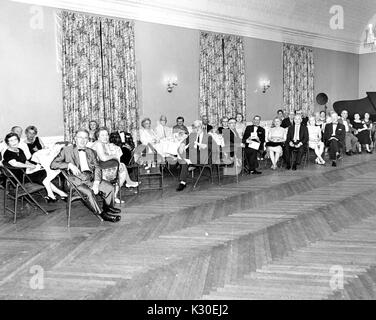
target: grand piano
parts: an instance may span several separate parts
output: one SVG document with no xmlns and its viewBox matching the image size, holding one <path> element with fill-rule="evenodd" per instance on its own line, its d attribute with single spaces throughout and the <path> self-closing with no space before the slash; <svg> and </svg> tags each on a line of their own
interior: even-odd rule
<svg viewBox="0 0 376 320">
<path fill-rule="evenodd" d="M 349 118 L 352 119 L 357 112 L 363 117 L 365 113 L 369 113 L 371 117 L 371 121 L 376 122 L 376 92 L 367 92 L 367 97 L 363 99 L 358 100 L 340 101 L 334 103 L 333 108 L 340 116 L 343 110 L 347 110 L 349 114 Z"/>
</svg>

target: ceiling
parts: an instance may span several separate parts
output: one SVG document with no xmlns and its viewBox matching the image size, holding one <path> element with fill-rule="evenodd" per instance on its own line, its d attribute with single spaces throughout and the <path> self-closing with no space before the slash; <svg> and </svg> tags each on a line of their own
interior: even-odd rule
<svg viewBox="0 0 376 320">
<path fill-rule="evenodd" d="M 370 22 L 376 23 L 376 0 L 256 0 L 100 0 L 12 0 L 15 1 L 43 5 L 54 7 L 139 20 L 218 32 L 230 33 L 276 41 L 283 41 L 329 49 L 357 53 L 366 53 L 361 43 L 365 37 L 364 31 Z M 333 30 L 330 26 L 330 22 L 334 14 L 330 13 L 331 7 L 340 5 L 343 9 L 344 17 L 344 28 L 340 30 Z"/>
</svg>

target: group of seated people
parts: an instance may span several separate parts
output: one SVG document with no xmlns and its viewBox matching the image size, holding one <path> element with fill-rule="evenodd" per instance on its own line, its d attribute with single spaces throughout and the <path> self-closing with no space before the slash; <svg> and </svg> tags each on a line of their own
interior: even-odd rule
<svg viewBox="0 0 376 320">
<path fill-rule="evenodd" d="M 169 128 L 166 116 L 161 116 L 158 124 L 153 130 L 151 121 L 148 117 L 142 121 L 138 139 L 135 143 L 131 134 L 126 131 L 126 122 L 122 119 L 118 124 L 118 130 L 111 132 L 94 121 L 89 122 L 89 130 L 81 129 L 76 132 L 74 144 L 62 144 L 52 152 L 49 164 L 38 162 L 37 154 L 46 148 L 38 135 L 36 126 L 30 126 L 25 130 L 26 138 L 22 140 L 22 127 L 13 127 L 0 146 L 0 160 L 14 169 L 14 173 L 20 181 L 22 172 L 16 169 L 25 169 L 27 177 L 33 182 L 44 186 L 47 192 L 46 201 L 51 202 L 57 201 L 56 195 L 66 202 L 68 195 L 51 181 L 63 170 L 67 170 L 71 181 L 83 195 L 89 208 L 106 221 L 116 222 L 120 221 L 119 210 L 114 206 L 124 202 L 118 198 L 119 187 L 136 188 L 140 183 L 132 180 L 126 167 L 135 156 L 136 145 L 143 146 L 142 152 L 161 155 L 161 159 L 174 158 L 180 167 L 178 191 L 186 189 L 188 173 L 195 165 L 208 164 L 233 164 L 240 167 L 239 173 L 243 168 L 243 154 L 247 173 L 259 176 L 259 160 L 267 155 L 271 161 L 273 170 L 277 170 L 279 161 L 283 159 L 288 170 L 296 170 L 301 163 L 304 154 L 310 149 L 315 151 L 317 165 L 325 165 L 324 152 L 327 151 L 333 166 L 337 166 L 337 161 L 342 155 L 342 151 L 349 155 L 361 152 L 364 145 L 367 153 L 371 153 L 374 136 L 374 127 L 369 114 L 365 114 L 363 121 L 358 113 L 351 122 L 347 111 L 343 111 L 340 118 L 334 111 L 327 117 L 326 113 L 322 112 L 310 117 L 300 111 L 291 112 L 285 117 L 284 112 L 280 109 L 270 128 L 265 129 L 261 124 L 261 116 L 255 116 L 251 124 L 245 122 L 242 114 L 237 114 L 235 118 L 224 117 L 217 128 L 209 124 L 209 117 L 205 114 L 201 120 L 195 121 L 191 127 L 186 127 L 183 117 L 178 117 L 175 126 Z M 119 185 L 114 189 L 100 163 L 116 159 L 119 164 Z M 104 200 L 102 209 L 99 205 L 95 197 L 99 193 Z"/>
</svg>

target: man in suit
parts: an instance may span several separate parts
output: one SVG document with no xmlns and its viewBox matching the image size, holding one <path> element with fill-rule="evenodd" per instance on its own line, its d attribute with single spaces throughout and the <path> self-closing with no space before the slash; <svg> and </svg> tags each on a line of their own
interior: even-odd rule
<svg viewBox="0 0 376 320">
<path fill-rule="evenodd" d="M 265 129 L 260 126 L 261 118 L 260 116 L 255 116 L 253 121 L 253 125 L 247 127 L 243 136 L 242 142 L 245 146 L 245 156 L 247 160 L 249 168 L 250 173 L 254 175 L 258 175 L 262 173 L 256 170 L 259 166 L 257 155 L 258 157 L 258 152 L 264 152 L 265 136 Z"/>
<path fill-rule="evenodd" d="M 176 125 L 173 128 L 173 133 L 185 132 L 184 133 L 184 134 L 189 135 L 189 133 L 188 128 L 184 125 L 185 119 L 182 117 L 178 117 L 176 121 Z"/>
<path fill-rule="evenodd" d="M 328 150 L 330 158 L 332 161 L 332 166 L 335 167 L 337 166 L 337 161 L 340 156 L 340 151 L 344 148 L 345 144 L 346 134 L 346 129 L 344 125 L 339 122 L 338 114 L 333 112 L 331 116 L 332 122 L 325 126 L 324 138 L 324 142 Z"/>
<path fill-rule="evenodd" d="M 354 134 L 354 130 L 350 121 L 348 118 L 348 112 L 347 110 L 343 110 L 341 114 L 341 118 L 337 121 L 345 126 L 346 134 L 345 141 L 346 153 L 349 157 L 350 156 L 357 151 L 358 139 Z"/>
<path fill-rule="evenodd" d="M 193 125 L 193 131 L 187 138 L 180 146 L 178 151 L 181 159 L 179 161 L 181 168 L 179 177 L 180 183 L 177 189 L 178 192 L 183 191 L 186 187 L 186 183 L 188 175 L 190 165 L 195 165 L 202 164 L 200 165 L 211 164 L 219 164 L 219 148 L 212 136 L 208 134 L 203 130 L 203 126 L 202 121 L 196 120 Z"/>
<path fill-rule="evenodd" d="M 116 208 L 115 208 L 113 203 L 114 195 L 114 188 L 112 184 L 106 181 L 102 180 L 102 173 L 100 169 L 95 151 L 86 147 L 89 140 L 89 131 L 82 129 L 77 131 L 75 138 L 76 145 L 65 147 L 61 151 L 53 161 L 50 166 L 52 170 L 68 170 L 71 182 L 73 183 L 84 196 L 85 202 L 88 206 L 95 214 L 100 216 L 103 220 L 111 222 L 116 222 L 120 221 L 121 216 L 115 215 L 122 211 Z M 103 206 L 103 210 L 100 209 L 95 197 L 96 194 L 100 194 L 104 201 Z"/>
<path fill-rule="evenodd" d="M 304 153 L 308 147 L 309 135 L 308 128 L 302 124 L 302 118 L 300 115 L 296 115 L 294 119 L 294 126 L 289 127 L 287 135 L 286 146 L 285 150 L 286 154 L 285 158 L 287 163 L 287 170 L 290 170 L 292 164 L 292 168 L 294 172 L 301 163 L 302 157 Z M 295 152 L 296 153 L 296 157 L 295 161 L 291 161 L 291 159 Z"/>
<path fill-rule="evenodd" d="M 241 146 L 242 142 L 242 137 L 240 137 L 238 132 L 236 129 L 236 124 L 237 122 L 235 118 L 230 118 L 228 124 L 229 130 L 224 131 L 222 135 L 224 140 L 225 146 L 222 148 L 224 153 L 229 153 L 230 157 L 234 157 L 236 153 L 237 159 L 241 159 L 242 154 L 242 150 Z"/>
<path fill-rule="evenodd" d="M 120 120 L 117 131 L 111 133 L 109 138 L 110 142 L 121 148 L 123 154 L 121 157 L 120 161 L 126 165 L 128 165 L 132 157 L 132 153 L 135 148 L 135 143 L 134 143 L 132 135 L 130 133 L 126 132 L 126 124 L 124 120 Z"/>
<path fill-rule="evenodd" d="M 283 120 L 281 126 L 282 128 L 286 129 L 293 125 L 294 124 L 295 112 L 290 112 L 288 117 Z"/>
<path fill-rule="evenodd" d="M 205 116 L 202 116 L 203 130 L 207 133 L 209 133 L 213 131 L 213 125 L 212 127 L 209 123 L 209 119 L 207 115 L 203 115 Z"/>
</svg>

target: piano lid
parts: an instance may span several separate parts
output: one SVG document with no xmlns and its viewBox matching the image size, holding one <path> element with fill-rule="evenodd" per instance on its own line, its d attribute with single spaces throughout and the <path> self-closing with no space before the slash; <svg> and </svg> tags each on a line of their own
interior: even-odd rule
<svg viewBox="0 0 376 320">
<path fill-rule="evenodd" d="M 349 118 L 352 119 L 357 112 L 363 117 L 365 113 L 369 113 L 373 122 L 376 122 L 376 92 L 367 92 L 367 97 L 362 99 L 357 100 L 341 101 L 335 102 L 333 105 L 334 110 L 341 116 L 342 111 L 347 110 L 349 114 Z"/>
</svg>

